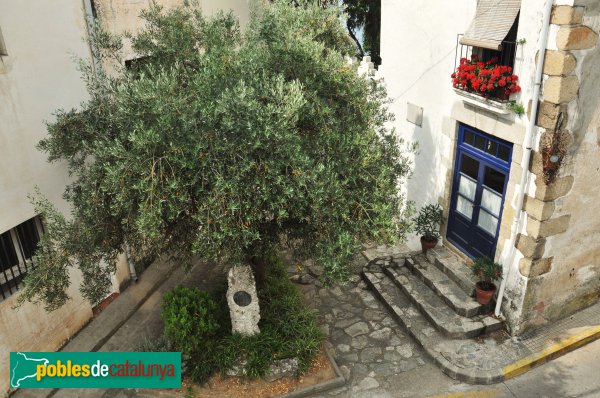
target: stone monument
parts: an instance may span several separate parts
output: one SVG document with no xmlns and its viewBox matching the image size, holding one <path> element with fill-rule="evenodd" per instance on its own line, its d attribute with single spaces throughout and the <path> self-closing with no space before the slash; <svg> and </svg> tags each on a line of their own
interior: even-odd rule
<svg viewBox="0 0 600 398">
<path fill-rule="evenodd" d="M 239 333 L 243 335 L 253 335 L 260 332 L 258 325 L 260 318 L 260 313 L 255 281 L 252 270 L 249 265 L 236 265 L 231 268 L 228 274 L 228 281 L 227 300 L 229 308 L 233 333 Z"/>
</svg>

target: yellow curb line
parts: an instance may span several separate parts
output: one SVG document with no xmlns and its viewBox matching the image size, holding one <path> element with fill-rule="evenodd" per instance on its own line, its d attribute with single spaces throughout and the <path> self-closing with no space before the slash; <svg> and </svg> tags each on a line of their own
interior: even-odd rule
<svg viewBox="0 0 600 398">
<path fill-rule="evenodd" d="M 521 374 L 531 369 L 536 366 L 543 364 L 553 359 L 565 354 L 590 342 L 600 338 L 600 325 L 588 329 L 571 337 L 565 339 L 546 348 L 540 352 L 529 356 L 504 367 L 503 371 L 504 381 Z"/>
</svg>

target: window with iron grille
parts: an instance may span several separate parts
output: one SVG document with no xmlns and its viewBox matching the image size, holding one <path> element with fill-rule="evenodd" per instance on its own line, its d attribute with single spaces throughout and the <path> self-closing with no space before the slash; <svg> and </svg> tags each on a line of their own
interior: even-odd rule
<svg viewBox="0 0 600 398">
<path fill-rule="evenodd" d="M 22 223 L 8 231 L 0 234 L 0 300 L 6 299 L 18 290 L 29 268 L 35 266 L 33 258 L 37 245 L 44 230 L 42 222 L 39 215 Z"/>
</svg>

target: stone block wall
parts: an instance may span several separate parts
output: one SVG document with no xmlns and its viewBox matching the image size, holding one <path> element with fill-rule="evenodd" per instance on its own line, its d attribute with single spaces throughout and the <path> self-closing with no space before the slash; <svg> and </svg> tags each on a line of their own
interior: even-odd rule
<svg viewBox="0 0 600 398">
<path fill-rule="evenodd" d="M 576 0 L 572 6 L 562 5 L 554 7 L 551 20 L 552 27 L 549 48 L 545 53 L 543 93 L 536 121 L 539 128 L 538 146 L 533 154 L 529 170 L 534 176 L 535 181 L 525 199 L 524 209 L 527 214 L 526 228 L 518 237 L 516 246 L 523 256 L 519 263 L 519 271 L 526 281 L 526 291 L 519 325 L 510 325 L 517 334 L 562 318 L 597 301 L 600 293 L 600 192 L 598 181 L 600 177 L 600 84 L 600 46 L 598 42 L 600 27 L 600 3 L 590 0 Z M 557 162 L 551 162 L 551 155 L 556 155 Z"/>
</svg>

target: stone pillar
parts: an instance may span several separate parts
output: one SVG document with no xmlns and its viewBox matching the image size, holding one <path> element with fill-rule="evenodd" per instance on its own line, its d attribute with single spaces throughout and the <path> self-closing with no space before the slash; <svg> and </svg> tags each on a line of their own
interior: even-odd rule
<svg viewBox="0 0 600 398">
<path fill-rule="evenodd" d="M 524 277 L 536 277 L 552 271 L 552 257 L 544 257 L 546 238 L 566 232 L 570 222 L 570 215 L 566 214 L 555 215 L 555 200 L 568 194 L 573 185 L 573 176 L 561 175 L 560 167 L 572 140 L 571 133 L 566 129 L 568 118 L 567 108 L 573 109 L 572 103 L 577 100 L 580 86 L 580 77 L 576 72 L 577 59 L 571 51 L 591 49 L 596 45 L 599 35 L 587 26 L 583 25 L 584 7 L 562 5 L 554 7 L 550 23 L 559 26 L 556 36 L 556 50 L 547 50 L 544 56 L 544 72 L 546 76 L 543 87 L 543 99 L 539 106 L 536 122 L 537 126 L 543 129 L 538 150 L 533 153 L 529 171 L 536 176 L 536 184 L 535 195 L 526 197 L 523 210 L 527 213 L 527 235 L 520 234 L 516 243 L 517 249 L 525 256 L 520 262 L 519 270 Z"/>
<path fill-rule="evenodd" d="M 247 336 L 256 334 L 260 332 L 258 325 L 260 318 L 260 311 L 255 280 L 250 266 L 246 265 L 236 265 L 231 268 L 228 274 L 228 281 L 227 300 L 229 308 L 233 333 L 239 333 Z"/>
</svg>

